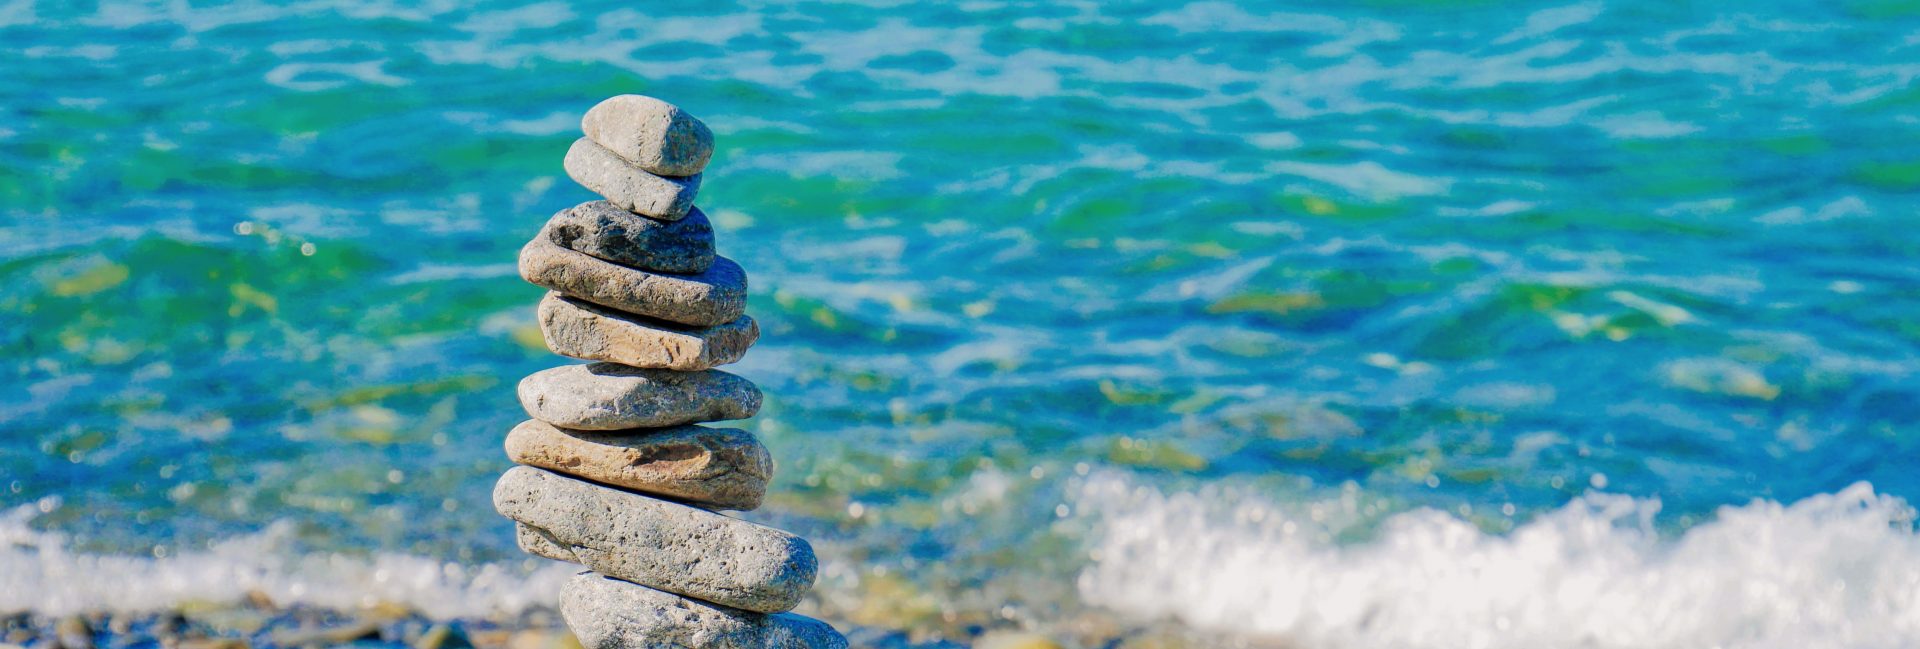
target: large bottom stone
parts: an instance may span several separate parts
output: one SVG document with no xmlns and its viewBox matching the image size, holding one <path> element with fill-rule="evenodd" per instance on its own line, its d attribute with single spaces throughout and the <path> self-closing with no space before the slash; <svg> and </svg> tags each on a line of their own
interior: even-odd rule
<svg viewBox="0 0 1920 649">
<path fill-rule="evenodd" d="M 496 485 L 493 496 L 497 512 L 539 532 L 574 562 L 606 575 L 717 604 L 765 613 L 790 611 L 813 585 L 818 561 L 806 540 L 782 531 L 681 504 L 669 502 L 522 465 L 509 470 Z"/>
<path fill-rule="evenodd" d="M 591 572 L 573 576 L 561 590 L 560 612 L 585 649 L 652 649 L 668 647 L 727 649 L 844 649 L 849 646 L 844 636 L 822 621 L 788 613 L 768 615 L 725 608 L 602 576 Z"/>
<path fill-rule="evenodd" d="M 505 444 L 509 459 L 520 464 L 542 468 L 609 485 L 675 498 L 721 509 L 750 510 L 759 506 L 774 468 L 769 452 L 749 433 L 737 429 L 691 426 L 623 431 L 586 431 L 562 429 L 535 419 L 521 424 L 508 433 Z"/>
<path fill-rule="evenodd" d="M 739 361 L 759 337 L 758 325 L 749 315 L 719 326 L 696 328 L 649 320 L 550 292 L 538 305 L 537 320 L 550 350 L 558 354 L 584 360 L 604 361 L 642 368 L 660 368 L 681 371 L 698 371 Z"/>
</svg>

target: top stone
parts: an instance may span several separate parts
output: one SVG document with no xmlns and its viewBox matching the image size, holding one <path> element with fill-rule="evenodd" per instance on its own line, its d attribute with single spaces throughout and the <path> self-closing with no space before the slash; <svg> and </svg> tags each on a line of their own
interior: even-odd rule
<svg viewBox="0 0 1920 649">
<path fill-rule="evenodd" d="M 629 94 L 616 96 L 603 101 L 588 111 L 582 119 L 582 130 L 589 139 L 648 172 L 663 176 L 690 176 L 700 173 L 707 165 L 713 151 L 713 134 L 702 122 L 674 105 L 646 96 Z"/>
</svg>

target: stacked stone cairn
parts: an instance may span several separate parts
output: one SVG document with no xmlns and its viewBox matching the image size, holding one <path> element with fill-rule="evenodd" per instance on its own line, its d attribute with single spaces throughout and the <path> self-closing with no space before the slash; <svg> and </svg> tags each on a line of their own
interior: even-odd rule
<svg viewBox="0 0 1920 649">
<path fill-rule="evenodd" d="M 797 536 L 718 513 L 722 510 L 752 510 L 760 504 L 774 466 L 767 450 L 747 431 L 695 424 L 755 416 L 763 397 L 752 382 L 714 367 L 738 361 L 759 336 L 755 321 L 744 314 L 747 278 L 738 264 L 715 255 L 713 227 L 693 202 L 712 151 L 712 134 L 704 124 L 671 104 L 634 94 L 604 100 L 589 111 L 563 165 L 572 179 L 606 198 L 560 211 L 519 254 L 522 278 L 551 290 L 538 305 L 537 322 L 551 351 L 591 362 L 540 371 L 520 382 L 517 395 L 532 419 L 511 430 L 504 445 L 515 466 L 498 481 L 493 496 L 497 511 L 516 522 L 517 544 L 528 553 L 586 567 L 562 588 L 560 613 L 586 649 L 639 649 L 652 647 L 845 648 L 847 640 L 823 622 L 788 613 L 813 585 L 818 565 L 810 544 Z"/>
</svg>

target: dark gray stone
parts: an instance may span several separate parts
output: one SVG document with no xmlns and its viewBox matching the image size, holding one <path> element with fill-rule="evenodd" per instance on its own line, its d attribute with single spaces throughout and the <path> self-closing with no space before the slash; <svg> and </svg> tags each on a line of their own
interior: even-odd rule
<svg viewBox="0 0 1920 649">
<path fill-rule="evenodd" d="M 546 235 L 557 245 L 614 263 L 649 271 L 680 274 L 698 274 L 711 267 L 715 258 L 713 227 L 707 218 L 697 207 L 691 208 L 685 217 L 676 221 L 663 221 L 633 214 L 605 201 L 591 201 L 556 213 L 546 225 Z"/>
<path fill-rule="evenodd" d="M 747 278 L 743 270 L 731 260 L 720 258 L 704 273 L 686 275 L 659 273 L 627 267 L 562 247 L 544 234 L 536 237 L 521 249 L 518 269 L 525 280 L 575 298 L 628 313 L 696 326 L 711 326 L 731 322 L 743 316 L 746 306 Z"/>
</svg>

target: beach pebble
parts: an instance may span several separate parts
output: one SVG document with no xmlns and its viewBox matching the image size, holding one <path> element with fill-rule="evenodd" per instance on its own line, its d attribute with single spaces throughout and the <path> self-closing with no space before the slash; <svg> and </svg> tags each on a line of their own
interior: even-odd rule
<svg viewBox="0 0 1920 649">
<path fill-rule="evenodd" d="M 582 573 L 568 580 L 561 590 L 560 610 L 569 627 L 573 629 L 585 649 L 651 649 L 659 647 L 701 647 L 719 649 L 846 649 L 848 641 L 824 622 L 788 613 L 770 615 L 734 610 L 590 573 Z"/>
<path fill-rule="evenodd" d="M 688 176 L 700 173 L 710 160 L 714 145 L 712 132 L 700 120 L 671 104 L 648 96 L 628 94 L 609 98 L 592 107 L 581 120 L 582 130 L 589 139 L 648 172 L 665 176 Z"/>
<path fill-rule="evenodd" d="M 682 371 L 704 370 L 738 361 L 759 337 L 759 329 L 753 318 L 744 316 L 726 324 L 710 327 L 684 327 L 642 318 L 550 292 L 538 305 L 537 321 L 550 350 L 558 354 L 585 360 L 611 362 L 641 368 L 661 368 Z"/>
<path fill-rule="evenodd" d="M 574 142 L 563 160 L 563 167 L 570 177 L 583 186 L 604 197 L 614 205 L 637 214 L 670 221 L 683 218 L 691 208 L 702 178 L 699 174 L 683 177 L 669 177 L 650 173 L 586 138 L 580 138 Z"/>
<path fill-rule="evenodd" d="M 690 372 L 640 368 L 612 363 L 594 363 L 582 365 L 567 365 L 537 372 L 521 380 L 517 391 L 520 402 L 531 417 L 564 428 L 587 430 L 614 430 L 663 427 L 682 424 L 750 418 L 756 414 L 764 398 L 758 387 L 743 377 L 718 370 Z"/>
<path fill-rule="evenodd" d="M 413 649 L 474 649 L 475 645 L 458 627 L 445 623 L 439 623 L 434 625 L 419 637 L 412 645 Z"/>
<path fill-rule="evenodd" d="M 527 421 L 514 428 L 504 441 L 509 459 L 517 463 L 547 469 L 600 483 L 723 509 L 750 510 L 759 506 L 774 465 L 766 449 L 751 434 L 737 429 L 691 426 L 611 432 L 567 430 L 539 421 Z"/>
<path fill-rule="evenodd" d="M 676 221 L 661 221 L 633 214 L 604 201 L 591 201 L 558 212 L 548 222 L 544 232 L 556 245 L 625 266 L 662 273 L 697 274 L 711 267 L 715 257 L 713 228 L 706 216 L 696 207 L 690 209 L 686 217 Z"/>
<path fill-rule="evenodd" d="M 812 585 L 818 565 L 810 544 L 792 534 L 701 509 L 607 487 L 536 468 L 520 466 L 507 471 L 494 487 L 494 505 L 500 514 L 538 530 L 581 565 L 605 575 L 717 604 L 764 613 L 790 611 Z"/>
<path fill-rule="evenodd" d="M 85 618 L 77 615 L 72 615 L 61 618 L 55 625 L 54 646 L 58 649 L 94 649 L 94 630 Z"/>
<path fill-rule="evenodd" d="M 634 314 L 696 326 L 709 326 L 727 323 L 740 318 L 746 307 L 747 278 L 743 270 L 731 260 L 719 257 L 706 272 L 686 275 L 656 273 L 623 266 L 556 245 L 544 232 L 523 247 L 519 257 L 519 272 L 526 281 L 590 302 Z"/>
</svg>

